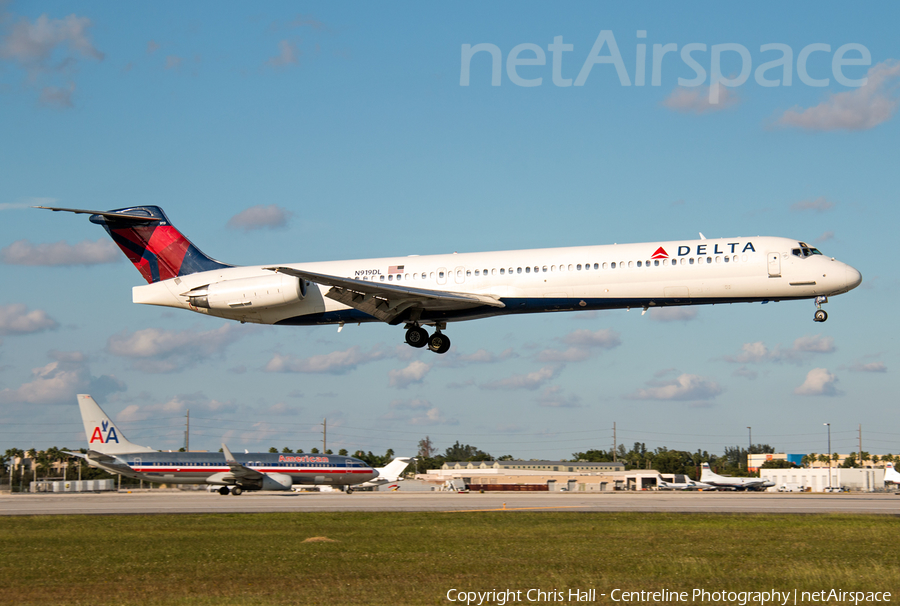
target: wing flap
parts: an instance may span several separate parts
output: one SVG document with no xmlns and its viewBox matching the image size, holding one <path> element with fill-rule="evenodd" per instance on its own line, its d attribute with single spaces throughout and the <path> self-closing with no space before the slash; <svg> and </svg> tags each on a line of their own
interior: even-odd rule
<svg viewBox="0 0 900 606">
<path fill-rule="evenodd" d="M 265 269 L 278 273 L 282 273 L 319 284 L 331 287 L 325 296 L 370 315 L 384 322 L 391 323 L 397 320 L 408 310 L 414 308 L 425 310 L 456 310 L 482 306 L 505 307 L 504 303 L 497 296 L 434 290 L 403 286 L 383 284 L 334 276 L 286 267 L 266 267 Z"/>
</svg>

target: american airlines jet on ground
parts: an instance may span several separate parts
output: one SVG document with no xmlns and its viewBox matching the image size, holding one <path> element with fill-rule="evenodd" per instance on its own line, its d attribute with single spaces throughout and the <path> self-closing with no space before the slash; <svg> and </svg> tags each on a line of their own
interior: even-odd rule
<svg viewBox="0 0 900 606">
<path fill-rule="evenodd" d="M 824 322 L 828 316 L 821 306 L 828 297 L 847 292 L 861 283 L 861 272 L 800 241 L 776 237 L 741 237 L 700 240 L 403 257 L 254 266 L 231 266 L 206 256 L 173 227 L 160 207 L 139 206 L 108 211 L 40 207 L 48 210 L 90 214 L 90 222 L 103 226 L 149 284 L 132 288 L 134 303 L 175 307 L 232 320 L 267 324 L 306 325 L 382 322 L 405 326 L 407 344 L 444 354 L 451 346 L 445 331 L 448 322 L 477 319 L 500 315 L 543 312 L 654 307 L 809 299 L 816 299 L 815 321 Z M 424 326 L 435 327 L 430 335 Z"/>
<path fill-rule="evenodd" d="M 68 453 L 86 460 L 89 465 L 112 473 L 155 483 L 178 484 L 205 484 L 219 486 L 220 495 L 240 495 L 244 490 L 289 491 L 294 484 L 344 486 L 349 494 L 352 486 L 375 479 L 379 474 L 363 461 L 345 456 L 306 454 L 243 453 L 236 456 L 222 443 L 223 452 L 163 452 L 131 443 L 109 418 L 90 395 L 81 394 L 77 396 L 89 449 L 87 454 Z"/>
</svg>

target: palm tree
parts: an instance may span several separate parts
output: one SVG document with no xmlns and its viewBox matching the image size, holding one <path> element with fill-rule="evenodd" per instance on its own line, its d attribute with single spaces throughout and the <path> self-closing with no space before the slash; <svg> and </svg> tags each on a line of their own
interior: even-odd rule
<svg viewBox="0 0 900 606">
<path fill-rule="evenodd" d="M 38 451 L 33 447 L 26 451 L 26 456 L 30 459 L 33 472 L 33 481 L 36 481 L 37 475 L 37 467 L 36 462 Z"/>
<path fill-rule="evenodd" d="M 24 453 L 21 449 L 15 448 L 6 449 L 5 456 L 12 462 L 12 466 L 10 474 L 10 492 L 12 492 L 13 486 L 13 480 L 15 473 L 18 469 L 19 465 L 22 464 L 22 458 L 24 457 Z"/>
<path fill-rule="evenodd" d="M 824 453 L 818 455 L 818 460 L 820 463 L 827 464 L 831 459 L 829 455 Z"/>
<path fill-rule="evenodd" d="M 864 451 L 860 451 L 859 454 L 859 459 L 860 467 L 865 467 L 865 461 L 870 460 L 871 458 L 870 454 L 868 452 Z"/>
<path fill-rule="evenodd" d="M 804 465 L 811 468 L 813 463 L 815 463 L 818 459 L 818 454 L 816 453 L 810 453 L 803 458 L 807 461 Z"/>
</svg>

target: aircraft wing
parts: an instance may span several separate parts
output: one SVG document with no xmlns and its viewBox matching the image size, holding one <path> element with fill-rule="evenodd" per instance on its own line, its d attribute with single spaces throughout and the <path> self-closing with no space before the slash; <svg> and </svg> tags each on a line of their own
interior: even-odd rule
<svg viewBox="0 0 900 606">
<path fill-rule="evenodd" d="M 405 320 L 407 311 L 416 309 L 423 310 L 455 310 L 485 306 L 506 307 L 496 296 L 454 292 L 385 284 L 321 274 L 287 267 L 268 267 L 264 269 L 286 274 L 311 282 L 331 287 L 325 296 L 370 315 L 388 324 L 397 324 Z"/>
<path fill-rule="evenodd" d="M 243 480 L 255 482 L 260 482 L 265 475 L 261 472 L 251 469 L 237 462 L 227 446 L 223 442 L 222 446 L 225 459 L 231 474 L 237 480 Z"/>
</svg>

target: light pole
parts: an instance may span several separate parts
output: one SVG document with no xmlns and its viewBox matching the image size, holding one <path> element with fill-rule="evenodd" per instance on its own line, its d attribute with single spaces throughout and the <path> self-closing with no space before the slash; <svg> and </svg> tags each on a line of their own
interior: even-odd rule
<svg viewBox="0 0 900 606">
<path fill-rule="evenodd" d="M 750 426 L 748 426 L 748 446 L 747 467 L 747 471 L 750 472 L 750 460 L 752 445 L 752 431 Z"/>
<path fill-rule="evenodd" d="M 827 426 L 828 436 L 828 449 L 827 451 L 829 464 L 828 479 L 828 487 L 831 488 L 832 486 L 831 481 L 832 483 L 831 476 L 832 476 L 831 469 L 831 461 L 832 463 L 831 455 L 830 432 L 830 423 L 824 423 L 823 425 Z"/>
</svg>

